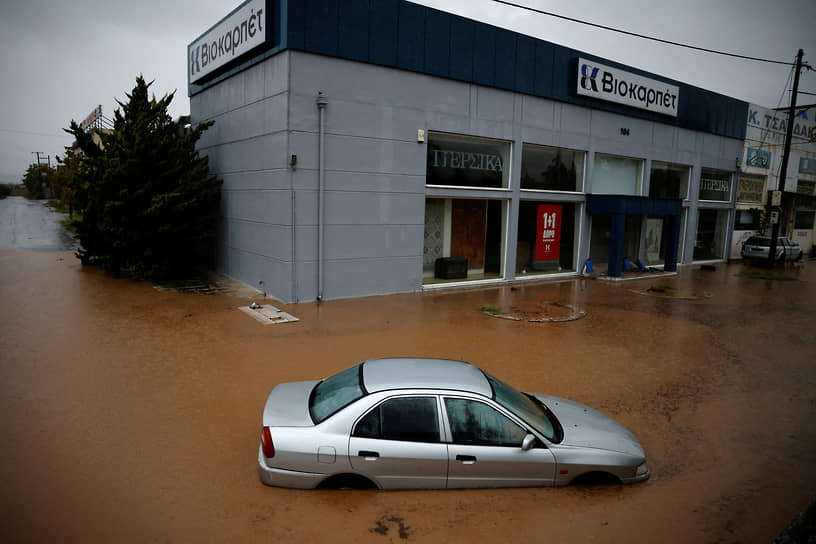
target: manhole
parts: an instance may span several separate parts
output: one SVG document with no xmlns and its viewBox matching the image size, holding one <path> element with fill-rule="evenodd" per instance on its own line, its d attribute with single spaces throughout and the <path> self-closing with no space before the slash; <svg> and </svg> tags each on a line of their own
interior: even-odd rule
<svg viewBox="0 0 816 544">
<path fill-rule="evenodd" d="M 299 321 L 299 319 L 271 305 L 260 305 L 253 302 L 250 306 L 244 307 L 239 307 L 240 310 L 265 325 L 276 324 Z"/>
</svg>

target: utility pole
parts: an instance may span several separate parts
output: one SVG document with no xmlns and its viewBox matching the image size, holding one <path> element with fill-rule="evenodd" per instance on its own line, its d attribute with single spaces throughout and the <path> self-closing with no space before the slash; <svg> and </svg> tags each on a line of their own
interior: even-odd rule
<svg viewBox="0 0 816 544">
<path fill-rule="evenodd" d="M 773 223 L 770 244 L 768 260 L 768 266 L 772 268 L 775 263 L 775 256 L 782 214 L 782 205 L 781 196 L 784 195 L 784 189 L 787 173 L 795 115 L 795 111 L 800 72 L 802 67 L 803 50 L 799 48 L 794 69 L 794 78 L 787 124 L 782 161 L 780 171 L 778 189 L 780 192 L 780 207 L 777 221 Z M 782 259 L 783 265 L 785 260 L 785 253 L 784 250 Z"/>
<path fill-rule="evenodd" d="M 46 155 L 44 154 L 46 153 L 37 151 L 38 152 L 30 152 L 36 155 L 37 159 L 37 166 L 38 176 L 40 181 L 40 185 L 41 189 L 40 190 L 44 192 L 44 185 L 45 185 L 42 174 L 40 154 Z M 48 155 L 48 163 L 50 169 L 50 155 Z"/>
</svg>

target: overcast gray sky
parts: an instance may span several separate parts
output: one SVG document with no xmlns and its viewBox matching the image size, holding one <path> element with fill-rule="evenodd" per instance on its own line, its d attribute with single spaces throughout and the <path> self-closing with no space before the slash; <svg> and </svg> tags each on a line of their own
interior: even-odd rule
<svg viewBox="0 0 816 544">
<path fill-rule="evenodd" d="M 242 0 L 70 0 L 0 0 L 0 150 L 0 183 L 18 183 L 27 166 L 35 160 L 32 152 L 40 151 L 54 158 L 73 138 L 61 131 L 73 119 L 79 122 L 100 103 L 106 116 L 111 117 L 117 100 L 124 100 L 139 74 L 155 82 L 151 89 L 157 95 L 177 90 L 170 114 L 174 117 L 189 113 L 189 101 L 186 95 L 186 45 L 238 5 Z M 759 57 L 793 61 L 799 47 L 805 50 L 805 61 L 816 66 L 816 0 L 677 0 L 670 2 L 659 0 L 515 0 L 521 4 L 562 15 L 669 40 Z M 770 108 L 779 105 L 790 67 L 741 60 L 668 46 L 552 18 L 486 0 L 415 0 L 421 4 L 499 26 L 584 51 Z M 800 89 L 816 94 L 816 72 L 803 72 Z M 797 103 L 816 103 L 816 96 L 802 95 Z"/>
</svg>

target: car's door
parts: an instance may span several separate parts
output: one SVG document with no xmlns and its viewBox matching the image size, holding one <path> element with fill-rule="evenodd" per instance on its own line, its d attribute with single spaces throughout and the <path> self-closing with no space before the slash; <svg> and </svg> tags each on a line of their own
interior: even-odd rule
<svg viewBox="0 0 816 544">
<path fill-rule="evenodd" d="M 448 447 L 448 488 L 546 486 L 553 485 L 555 473 L 555 460 L 550 450 L 541 443 L 526 451 L 521 448 L 522 442 L 528 431 L 497 408 L 479 400 L 445 396 L 444 401 L 445 417 L 450 443 Z"/>
<path fill-rule="evenodd" d="M 441 425 L 437 396 L 407 395 L 388 398 L 364 414 L 353 426 L 349 442 L 349 457 L 352 468 L 377 481 L 384 488 L 445 488 L 448 460 L 446 444 L 442 442 L 440 433 Z"/>
</svg>

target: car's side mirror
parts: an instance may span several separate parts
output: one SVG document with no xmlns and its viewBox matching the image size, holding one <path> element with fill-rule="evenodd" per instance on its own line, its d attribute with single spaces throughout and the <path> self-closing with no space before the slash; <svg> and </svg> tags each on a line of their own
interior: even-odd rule
<svg viewBox="0 0 816 544">
<path fill-rule="evenodd" d="M 527 451 L 533 448 L 537 440 L 533 434 L 528 434 L 524 437 L 521 448 L 523 451 Z"/>
</svg>

